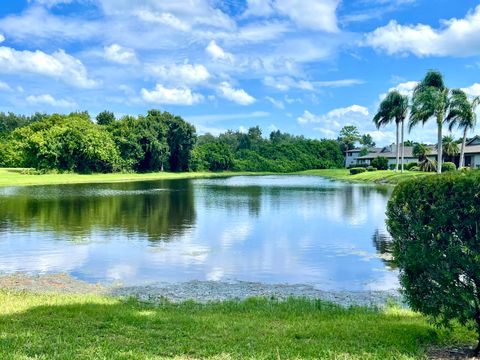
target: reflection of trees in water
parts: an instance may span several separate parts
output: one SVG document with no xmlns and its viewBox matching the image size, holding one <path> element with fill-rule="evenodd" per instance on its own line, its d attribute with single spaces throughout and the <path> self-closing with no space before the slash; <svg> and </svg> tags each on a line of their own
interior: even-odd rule
<svg viewBox="0 0 480 360">
<path fill-rule="evenodd" d="M 205 206 L 208 208 L 220 208 L 229 211 L 235 210 L 235 211 L 247 209 L 250 215 L 259 216 L 262 203 L 262 196 L 264 193 L 265 188 L 262 186 L 239 186 L 217 185 L 208 185 L 204 187 L 205 193 Z"/>
<path fill-rule="evenodd" d="M 393 245 L 391 236 L 385 231 L 381 231 L 377 228 L 372 236 L 372 240 L 375 247 L 380 256 L 382 261 L 388 266 L 393 269 L 398 268 L 393 258 Z"/>
<path fill-rule="evenodd" d="M 1 197 L 0 218 L 0 224 L 10 224 L 16 228 L 25 229 L 33 228 L 41 230 L 52 230 L 60 234 L 75 235 L 89 234 L 95 227 L 103 230 L 122 231 L 132 234 L 138 234 L 146 236 L 151 240 L 165 239 L 170 236 L 180 234 L 193 225 L 196 216 L 195 212 L 193 190 L 191 183 L 187 180 L 127 183 L 119 184 L 76 185 L 64 186 L 17 188 L 14 194 Z"/>
</svg>

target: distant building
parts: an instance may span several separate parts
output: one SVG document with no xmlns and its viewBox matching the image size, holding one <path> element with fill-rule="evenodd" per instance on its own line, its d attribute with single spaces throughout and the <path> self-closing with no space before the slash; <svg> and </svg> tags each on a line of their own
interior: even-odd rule
<svg viewBox="0 0 480 360">
<path fill-rule="evenodd" d="M 363 148 L 355 148 L 351 150 L 346 151 L 348 152 L 347 153 L 345 161 L 345 165 L 347 168 L 358 164 L 357 161 L 361 152 Z M 367 149 L 369 153 L 375 153 L 381 150 L 383 148 L 372 147 Z"/>
<path fill-rule="evenodd" d="M 355 165 L 370 165 L 372 160 L 378 157 L 387 157 L 389 166 L 396 163 L 396 145 L 390 145 L 383 148 L 370 148 L 368 154 L 363 156 L 359 156 L 361 149 L 354 149 L 347 152 L 346 164 L 347 167 Z M 480 136 L 476 135 L 466 143 L 465 150 L 465 166 L 473 168 L 480 168 Z M 417 162 L 419 159 L 413 156 L 413 146 L 405 146 L 404 159 L 404 163 Z M 436 146 L 432 144 L 430 153 L 428 154 L 428 158 L 435 160 L 437 157 L 437 153 Z M 458 167 L 460 154 L 454 156 L 452 160 Z M 459 149 L 461 145 L 459 144 Z"/>
</svg>

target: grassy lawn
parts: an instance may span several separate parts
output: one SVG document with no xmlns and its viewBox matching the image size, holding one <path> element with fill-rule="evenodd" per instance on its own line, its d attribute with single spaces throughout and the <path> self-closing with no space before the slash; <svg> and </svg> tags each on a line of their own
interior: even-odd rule
<svg viewBox="0 0 480 360">
<path fill-rule="evenodd" d="M 300 359 L 420 359 L 425 357 L 426 349 L 433 345 L 474 344 L 475 335 L 461 327 L 450 333 L 436 330 L 420 316 L 407 310 L 392 308 L 385 310 L 362 308 L 344 309 L 325 302 L 295 299 L 284 302 L 261 299 L 252 299 L 240 302 L 225 302 L 203 305 L 190 302 L 179 304 L 166 303 L 158 306 L 96 295 L 48 295 L 0 291 L 0 359 L 133 359 Z"/>
<path fill-rule="evenodd" d="M 403 173 L 390 170 L 383 170 L 370 172 L 366 172 L 354 175 L 351 176 L 348 169 L 326 169 L 324 170 L 310 170 L 299 173 L 301 174 L 322 176 L 343 181 L 362 182 L 370 182 L 390 184 L 395 184 L 408 179 L 433 175 L 433 173 L 406 171 Z"/>
<path fill-rule="evenodd" d="M 90 183 L 102 183 L 121 182 L 151 180 L 164 180 L 209 177 L 217 177 L 237 175 L 260 175 L 269 173 L 232 172 L 221 172 L 217 173 L 207 172 L 196 172 L 174 173 L 167 172 L 147 173 L 120 173 L 98 174 L 76 174 L 72 173 L 54 174 L 31 175 L 22 173 L 22 169 L 16 169 L 0 168 L 0 186 L 44 185 L 65 184 Z"/>
<path fill-rule="evenodd" d="M 267 175 L 273 173 L 261 172 L 221 172 L 217 173 L 207 172 L 196 172 L 174 173 L 165 172 L 149 173 L 121 173 L 99 174 L 75 174 L 71 173 L 32 175 L 22 173 L 22 169 L 14 169 L 0 168 L 0 186 L 44 185 L 88 183 L 102 183 L 121 182 L 151 180 L 163 180 L 193 178 L 212 177 L 218 177 L 240 175 Z M 383 171 L 367 172 L 350 176 L 348 169 L 326 169 L 324 170 L 311 170 L 299 172 L 297 174 L 321 176 L 344 181 L 361 182 L 369 182 L 395 184 L 401 181 L 416 177 L 429 176 L 434 173 L 414 172 L 406 171 L 403 173 L 387 170 Z"/>
</svg>

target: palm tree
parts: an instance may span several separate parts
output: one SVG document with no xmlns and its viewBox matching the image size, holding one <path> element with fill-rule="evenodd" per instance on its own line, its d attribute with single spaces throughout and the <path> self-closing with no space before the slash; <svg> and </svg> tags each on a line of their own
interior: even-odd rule
<svg viewBox="0 0 480 360">
<path fill-rule="evenodd" d="M 419 163 L 420 162 L 425 160 L 430 153 L 431 151 L 431 147 L 428 146 L 428 145 L 420 143 L 416 143 L 413 148 L 413 155 L 418 158 Z"/>
<path fill-rule="evenodd" d="M 442 74 L 437 71 L 429 71 L 423 80 L 418 84 L 414 90 L 412 100 L 412 107 L 409 125 L 409 131 L 411 129 L 420 123 L 425 124 L 430 118 L 435 117 L 437 124 L 437 143 L 438 150 L 437 169 L 437 173 L 441 173 L 442 163 L 442 127 L 448 107 L 448 95 L 449 91 L 447 87 L 445 86 Z"/>
<path fill-rule="evenodd" d="M 463 135 L 460 155 L 459 168 L 463 168 L 465 163 L 464 159 L 465 145 L 466 144 L 467 132 L 474 129 L 476 125 L 476 115 L 475 110 L 480 102 L 480 97 L 478 96 L 471 101 L 470 102 L 465 92 L 459 89 L 454 89 L 451 93 L 451 97 L 449 107 L 449 111 L 446 120 L 449 124 L 449 130 L 451 131 L 455 126 L 463 130 Z"/>
<path fill-rule="evenodd" d="M 385 126 L 393 121 L 396 123 L 396 167 L 395 171 L 398 171 L 398 167 L 400 154 L 399 141 L 400 125 L 402 125 L 402 149 L 403 147 L 403 123 L 407 115 L 409 105 L 408 104 L 408 97 L 401 95 L 398 91 L 394 90 L 390 92 L 380 104 L 378 111 L 373 120 L 377 127 L 378 128 Z M 402 157 L 402 173 L 403 171 L 403 155 Z"/>
<path fill-rule="evenodd" d="M 457 155 L 459 153 L 459 149 L 458 144 L 455 139 L 451 135 L 447 135 L 442 138 L 443 151 L 443 155 L 445 159 L 451 160 L 453 156 Z"/>
</svg>

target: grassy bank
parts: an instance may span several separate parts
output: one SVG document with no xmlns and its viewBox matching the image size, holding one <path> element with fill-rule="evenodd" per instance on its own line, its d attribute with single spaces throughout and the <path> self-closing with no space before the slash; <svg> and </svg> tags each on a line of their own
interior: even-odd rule
<svg viewBox="0 0 480 360">
<path fill-rule="evenodd" d="M 103 183 L 122 182 L 152 180 L 162 180 L 211 177 L 218 177 L 236 175 L 241 175 L 266 174 L 268 173 L 230 172 L 215 173 L 209 172 L 195 172 L 173 173 L 167 172 L 145 173 L 120 173 L 98 174 L 77 174 L 73 173 L 53 174 L 47 174 L 35 175 L 22 173 L 22 169 L 14 169 L 0 168 L 0 186 L 13 186 L 36 185 L 74 184 L 89 183 Z"/>
<path fill-rule="evenodd" d="M 165 172 L 149 173 L 121 173 L 99 174 L 76 174 L 72 173 L 54 174 L 43 174 L 39 175 L 22 173 L 22 169 L 14 169 L 0 168 L 0 186 L 46 185 L 63 184 L 98 183 L 124 182 L 133 181 L 182 179 L 191 178 L 220 177 L 238 175 L 266 175 L 272 173 L 257 172 L 259 173 L 247 172 L 222 172 L 218 173 L 206 172 L 196 172 L 174 173 Z M 388 170 L 384 171 L 367 172 L 350 176 L 348 169 L 326 169 L 324 170 L 311 170 L 299 172 L 296 174 L 320 176 L 344 181 L 359 182 L 368 182 L 390 184 L 395 184 L 404 180 L 416 177 L 432 175 L 434 173 L 414 172 L 407 171 L 403 173 Z"/>
<path fill-rule="evenodd" d="M 241 302 L 226 302 L 203 305 L 192 303 L 173 304 L 167 303 L 157 306 L 96 295 L 47 295 L 0 291 L 0 359 L 24 359 L 28 358 L 51 359 L 162 359 L 166 358 L 187 359 L 299 359 L 323 358 L 328 359 L 422 359 L 430 346 L 447 346 L 455 344 L 474 344 L 474 334 L 460 327 L 451 333 L 436 330 L 420 316 L 407 310 L 394 309 L 376 310 L 365 308 L 344 309 L 324 302 L 295 299 L 284 302 L 260 299 L 253 299 Z"/>
<path fill-rule="evenodd" d="M 395 184 L 409 179 L 433 175 L 433 173 L 406 171 L 403 173 L 390 170 L 382 170 L 351 175 L 348 169 L 323 169 L 321 170 L 310 170 L 301 172 L 301 174 L 321 176 L 342 181 L 359 182 L 368 182 L 384 184 Z"/>
</svg>

